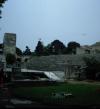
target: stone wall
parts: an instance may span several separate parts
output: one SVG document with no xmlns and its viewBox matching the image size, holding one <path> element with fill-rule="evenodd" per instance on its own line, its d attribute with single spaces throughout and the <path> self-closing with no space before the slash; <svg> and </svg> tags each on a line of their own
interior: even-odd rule
<svg viewBox="0 0 100 109">
<path fill-rule="evenodd" d="M 58 55 L 44 56 L 38 57 L 34 56 L 30 57 L 30 58 L 26 64 L 25 62 L 23 65 L 24 68 L 24 64 L 25 64 L 26 67 L 30 69 L 40 70 L 49 71 L 64 71 L 65 69 L 65 65 L 62 64 L 65 63 L 69 61 L 71 62 L 71 64 L 75 65 L 79 65 L 84 66 L 85 64 L 83 60 L 83 57 L 88 57 L 92 56 L 96 57 L 96 59 L 100 61 L 100 54 L 85 54 L 83 55 Z"/>
<path fill-rule="evenodd" d="M 16 53 L 16 34 L 12 33 L 5 33 L 4 38 L 4 43 L 3 41 L 4 45 L 4 53 L 5 55 L 9 53 L 14 54 Z"/>
</svg>

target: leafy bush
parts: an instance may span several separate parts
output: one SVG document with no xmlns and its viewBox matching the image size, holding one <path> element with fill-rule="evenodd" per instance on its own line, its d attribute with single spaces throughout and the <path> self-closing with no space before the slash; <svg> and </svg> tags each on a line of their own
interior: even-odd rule
<svg viewBox="0 0 100 109">
<path fill-rule="evenodd" d="M 84 59 L 85 65 L 86 63 L 86 68 L 84 70 L 85 74 L 87 79 L 94 79 L 92 80 L 96 79 L 96 75 L 99 71 L 100 73 L 100 62 L 93 57 L 88 57 L 90 58 L 85 57 Z"/>
<path fill-rule="evenodd" d="M 6 55 L 6 60 L 7 64 L 14 64 L 16 62 L 16 58 L 15 55 L 9 53 L 9 54 Z"/>
</svg>

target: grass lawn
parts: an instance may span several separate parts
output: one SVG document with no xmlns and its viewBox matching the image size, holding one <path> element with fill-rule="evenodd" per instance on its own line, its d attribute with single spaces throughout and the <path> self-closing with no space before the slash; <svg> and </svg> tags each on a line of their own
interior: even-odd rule
<svg viewBox="0 0 100 109">
<path fill-rule="evenodd" d="M 56 86 L 51 86 L 35 87 L 17 87 L 13 89 L 14 94 L 18 97 L 24 97 L 28 98 L 27 97 L 37 101 L 39 101 L 43 103 L 49 104 L 66 105 L 100 105 L 100 85 L 92 84 L 78 84 L 66 83 L 62 83 L 64 84 L 60 84 Z M 73 96 L 67 97 L 56 97 L 52 96 L 52 94 L 53 92 L 57 93 L 61 92 L 72 93 Z"/>
</svg>

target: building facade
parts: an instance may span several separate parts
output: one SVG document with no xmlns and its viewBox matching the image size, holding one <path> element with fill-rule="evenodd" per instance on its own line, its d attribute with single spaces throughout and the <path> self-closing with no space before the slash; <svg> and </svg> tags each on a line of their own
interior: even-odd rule
<svg viewBox="0 0 100 109">
<path fill-rule="evenodd" d="M 100 53 L 100 42 L 96 42 L 96 43 L 90 46 L 86 45 L 88 46 L 82 46 L 77 48 L 76 50 L 76 54 L 96 54 Z"/>
</svg>

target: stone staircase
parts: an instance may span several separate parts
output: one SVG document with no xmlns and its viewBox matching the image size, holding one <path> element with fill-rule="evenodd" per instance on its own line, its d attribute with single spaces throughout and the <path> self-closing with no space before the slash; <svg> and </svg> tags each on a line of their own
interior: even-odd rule
<svg viewBox="0 0 100 109">
<path fill-rule="evenodd" d="M 93 55 L 87 54 L 83 54 L 85 55 L 57 55 L 43 56 L 38 57 L 36 56 L 32 56 L 28 61 L 26 64 L 26 67 L 30 69 L 40 70 L 47 71 L 64 71 L 65 66 L 63 64 L 69 61 L 72 63 L 70 64 L 77 65 L 85 65 L 84 60 L 83 62 L 83 57 L 91 57 L 89 56 L 93 57 L 92 56 L 96 58 L 96 59 L 100 61 L 100 54 L 91 54 Z"/>
</svg>

